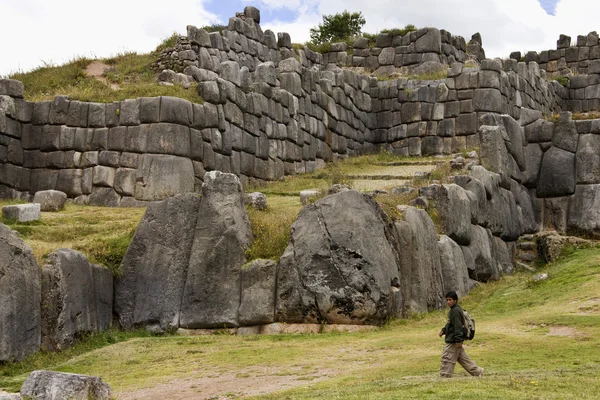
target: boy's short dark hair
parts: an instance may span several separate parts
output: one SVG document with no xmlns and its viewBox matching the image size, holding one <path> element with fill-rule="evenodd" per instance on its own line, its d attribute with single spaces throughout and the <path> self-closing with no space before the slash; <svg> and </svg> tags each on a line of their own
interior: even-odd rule
<svg viewBox="0 0 600 400">
<path fill-rule="evenodd" d="M 454 291 L 449 291 L 446 295 L 445 297 L 448 298 L 450 298 L 456 301 L 458 300 L 458 296 L 456 292 Z"/>
</svg>

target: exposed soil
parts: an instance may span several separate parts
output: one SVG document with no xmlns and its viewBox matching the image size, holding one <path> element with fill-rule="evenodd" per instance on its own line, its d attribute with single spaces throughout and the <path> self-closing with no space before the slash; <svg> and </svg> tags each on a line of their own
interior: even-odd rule
<svg viewBox="0 0 600 400">
<path fill-rule="evenodd" d="M 134 391 L 117 393 L 119 400 L 135 400 L 139 399 L 154 400 L 168 399 L 173 400 L 193 399 L 204 400 L 216 400 L 237 398 L 264 394 L 314 383 L 329 378 L 337 372 L 330 370 L 321 370 L 315 373 L 294 375 L 277 375 L 278 371 L 273 369 L 260 373 L 256 371 L 229 373 L 220 374 L 216 376 L 203 377 L 195 379 L 177 379 L 164 384 L 160 384 L 153 387 Z"/>
<path fill-rule="evenodd" d="M 551 326 L 547 335 L 550 336 L 561 336 L 573 338 L 583 336 L 583 334 L 575 329 L 567 326 Z"/>
<path fill-rule="evenodd" d="M 110 66 L 100 61 L 92 61 L 86 68 L 85 73 L 88 75 L 93 77 L 109 86 L 114 90 L 118 90 L 119 86 L 114 83 L 109 83 L 107 79 L 103 75 L 104 71 L 110 67 Z"/>
</svg>

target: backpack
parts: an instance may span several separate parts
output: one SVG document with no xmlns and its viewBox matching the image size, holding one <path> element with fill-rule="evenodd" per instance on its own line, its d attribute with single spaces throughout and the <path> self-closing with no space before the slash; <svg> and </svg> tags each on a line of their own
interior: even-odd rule
<svg viewBox="0 0 600 400">
<path fill-rule="evenodd" d="M 471 340 L 474 338 L 475 334 L 475 321 L 466 310 L 463 310 L 463 324 L 464 336 L 465 340 Z"/>
</svg>

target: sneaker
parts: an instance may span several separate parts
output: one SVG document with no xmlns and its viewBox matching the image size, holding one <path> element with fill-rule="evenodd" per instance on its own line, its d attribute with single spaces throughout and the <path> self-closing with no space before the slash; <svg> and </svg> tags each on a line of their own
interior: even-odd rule
<svg viewBox="0 0 600 400">
<path fill-rule="evenodd" d="M 484 368 L 480 368 L 480 372 L 476 375 L 474 376 L 481 377 L 484 375 Z"/>
</svg>

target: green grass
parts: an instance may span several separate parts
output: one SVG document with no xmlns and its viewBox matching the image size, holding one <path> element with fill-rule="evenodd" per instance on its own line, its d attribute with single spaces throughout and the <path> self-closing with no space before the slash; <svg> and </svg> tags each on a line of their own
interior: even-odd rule
<svg viewBox="0 0 600 400">
<path fill-rule="evenodd" d="M 197 85 L 193 85 L 188 90 L 178 85 L 170 86 L 157 85 L 158 72 L 151 69 L 151 64 L 158 59 L 159 51 L 146 54 L 138 54 L 134 52 L 128 52 L 106 59 L 100 60 L 111 67 L 103 73 L 106 83 L 86 74 L 85 69 L 93 60 L 81 57 L 61 66 L 44 65 L 30 72 L 12 74 L 9 78 L 23 81 L 25 90 L 25 98 L 30 101 L 53 100 L 56 95 L 65 95 L 74 100 L 94 102 L 111 102 L 140 97 L 170 96 L 183 98 L 196 103 L 203 103 L 203 99 L 197 94 Z M 158 48 L 164 47 L 171 43 L 171 38 L 167 38 Z M 111 88 L 111 84 L 118 85 L 117 89 Z"/>
<path fill-rule="evenodd" d="M 85 254 L 91 262 L 105 265 L 117 274 L 122 259 L 145 210 L 144 208 L 115 208 L 82 206 L 67 204 L 64 210 L 59 212 L 42 212 L 41 220 L 22 223 L 1 218 L 0 221 L 19 233 L 20 237 L 31 247 L 39 263 L 43 264 L 45 256 L 59 248 L 71 248 Z M 0 206 L 6 205 L 10 202 L 1 201 Z"/>
<path fill-rule="evenodd" d="M 449 398 L 472 399 L 595 399 L 600 388 L 600 292 L 600 249 L 593 248 L 576 251 L 548 267 L 549 279 L 531 286 L 529 273 L 518 273 L 489 284 L 481 284 L 460 302 L 477 321 L 476 339 L 466 345 L 468 354 L 486 370 L 484 378 L 471 378 L 458 366 L 454 378 L 447 381 L 437 377 L 443 344 L 436 334 L 445 321 L 445 310 L 413 316 L 410 320 L 395 320 L 372 332 L 307 335 L 235 336 L 227 335 L 195 336 L 139 337 L 139 332 L 116 337 L 114 344 L 105 339 L 85 339 L 69 353 L 36 355 L 24 362 L 0 366 L 0 387 L 16 390 L 32 369 L 42 368 L 100 376 L 121 396 L 128 392 L 171 382 L 180 390 L 193 386 L 196 380 L 217 385 L 221 376 L 229 375 L 248 380 L 249 385 L 260 388 L 266 382 L 284 378 L 293 383 L 292 388 L 285 390 L 276 384 L 255 399 L 430 399 Z M 220 393 L 234 397 L 242 394 L 223 385 Z M 109 337 L 121 334 L 112 332 Z"/>
</svg>

